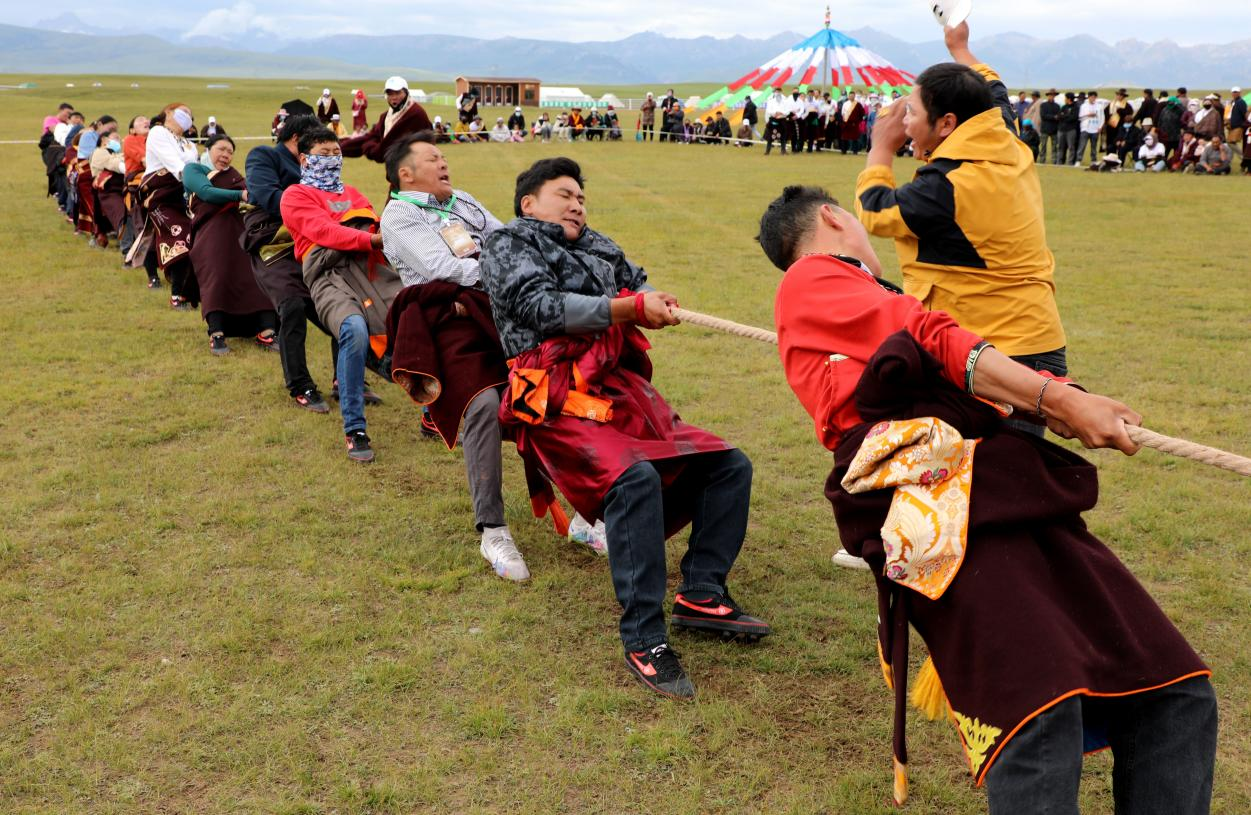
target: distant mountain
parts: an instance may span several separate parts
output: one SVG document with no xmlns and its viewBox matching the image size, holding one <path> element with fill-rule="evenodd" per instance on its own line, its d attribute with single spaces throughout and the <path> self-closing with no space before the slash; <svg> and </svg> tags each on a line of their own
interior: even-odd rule
<svg viewBox="0 0 1251 815">
<path fill-rule="evenodd" d="M 0 73 L 71 73 L 272 78 L 283 77 L 305 78 L 322 77 L 382 78 L 392 73 L 403 72 L 413 81 L 437 78 L 434 74 L 411 67 L 400 67 L 380 61 L 368 66 L 308 54 L 283 56 L 228 49 L 177 45 L 151 35 L 108 36 L 40 30 L 0 24 Z"/>
<path fill-rule="evenodd" d="M 58 33 L 0 25 L 0 71 L 180 74 L 227 76 L 378 77 L 400 72 L 412 82 L 445 81 L 456 75 L 535 76 L 549 83 L 652 84 L 661 90 L 669 82 L 730 82 L 803 39 L 804 35 L 788 32 L 764 39 L 699 37 L 682 39 L 647 31 L 616 41 L 564 42 L 517 38 L 483 39 L 446 35 L 336 35 L 307 40 L 286 40 L 252 28 L 235 35 L 206 37 L 162 30 L 160 36 L 130 35 L 91 26 L 69 13 L 42 22 L 41 26 Z M 1251 63 L 1251 39 L 1220 45 L 1181 46 L 1168 41 L 1148 43 L 1128 39 L 1111 45 L 1087 35 L 1045 41 L 1020 33 L 1005 33 L 974 40 L 972 50 L 996 68 L 1010 88 L 1141 86 L 1211 88 L 1251 82 L 1245 72 Z M 941 41 L 909 43 L 870 27 L 846 32 L 902 69 L 916 72 L 949 58 Z"/>
</svg>

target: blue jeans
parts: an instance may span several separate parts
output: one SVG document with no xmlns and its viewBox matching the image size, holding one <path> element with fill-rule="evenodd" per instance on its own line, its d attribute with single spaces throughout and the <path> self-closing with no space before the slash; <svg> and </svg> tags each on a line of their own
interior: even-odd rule
<svg viewBox="0 0 1251 815">
<path fill-rule="evenodd" d="M 1070 697 L 1028 722 L 1006 745 L 986 776 L 990 815 L 1077 815 L 1085 733 L 1090 732 L 1103 736 L 1113 752 L 1113 796 L 1116 815 L 1206 815 L 1210 809 L 1217 736 L 1217 702 L 1207 677 L 1196 677 L 1158 689 L 1123 697 Z"/>
<path fill-rule="evenodd" d="M 739 552 L 746 533 L 751 490 L 752 466 L 747 456 L 737 449 L 687 456 L 682 473 L 662 495 L 660 474 L 650 462 L 638 462 L 625 471 L 606 493 L 604 507 L 609 565 L 615 592 L 623 611 L 620 623 L 620 636 L 627 650 L 640 651 L 669 640 L 662 605 L 668 589 L 665 538 L 666 516 L 686 512 L 693 516 L 687 551 L 680 564 L 683 581 L 678 591 L 704 591 L 725 595 L 727 575 Z"/>
<path fill-rule="evenodd" d="M 340 407 L 345 435 L 366 429 L 364 409 L 364 373 L 369 343 L 368 329 L 364 316 L 355 313 L 343 321 L 339 331 L 338 343 L 337 374 L 339 382 Z"/>
<path fill-rule="evenodd" d="M 1062 347 L 1054 351 L 1027 355 L 1012 356 L 1011 359 L 1035 371 L 1045 370 L 1057 376 L 1067 376 L 1066 347 Z M 1014 428 L 1041 438 L 1045 435 L 1045 425 L 1035 423 L 1020 419 L 1006 419 L 1005 424 Z"/>
</svg>

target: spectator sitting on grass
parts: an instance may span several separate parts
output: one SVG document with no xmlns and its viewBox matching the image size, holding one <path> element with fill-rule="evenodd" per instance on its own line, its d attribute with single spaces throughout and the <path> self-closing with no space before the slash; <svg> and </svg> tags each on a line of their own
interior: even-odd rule
<svg viewBox="0 0 1251 815">
<path fill-rule="evenodd" d="M 1154 172 L 1161 172 L 1166 169 L 1165 154 L 1166 150 L 1164 145 L 1158 141 L 1154 134 L 1149 134 L 1145 136 L 1142 146 L 1139 148 L 1135 168 L 1136 172 L 1145 172 L 1148 168 Z"/>
<path fill-rule="evenodd" d="M 598 139 L 602 141 L 604 136 L 603 121 L 598 111 L 592 109 L 586 120 L 586 141 Z"/>
<path fill-rule="evenodd" d="M 1173 171 L 1190 172 L 1197 163 L 1201 154 L 1202 145 L 1192 131 L 1187 130 L 1182 133 L 1181 141 L 1173 157 L 1169 162 L 1169 166 Z"/>
<path fill-rule="evenodd" d="M 615 110 L 613 105 L 609 104 L 606 109 L 603 120 L 603 124 L 607 131 L 607 136 L 609 140 L 617 141 L 623 138 L 618 115 Z"/>
<path fill-rule="evenodd" d="M 1201 157 L 1194 169 L 1195 174 L 1226 175 L 1231 173 L 1232 153 L 1228 145 L 1224 144 L 1222 136 L 1218 134 L 1212 136 L 1207 146 L 1202 152 Z"/>
<path fill-rule="evenodd" d="M 569 132 L 570 140 L 576 140 L 584 133 L 586 126 L 585 120 L 579 107 L 574 107 L 570 113 L 568 119 Z"/>
<path fill-rule="evenodd" d="M 505 124 L 503 117 L 497 117 L 496 123 L 489 133 L 489 138 L 491 142 L 506 143 L 510 141 L 510 132 Z"/>
<path fill-rule="evenodd" d="M 736 146 L 743 147 L 752 147 L 751 143 L 754 135 L 751 124 L 745 120 L 741 122 L 736 135 L 737 139 Z"/>
<path fill-rule="evenodd" d="M 1031 119 L 1027 118 L 1022 121 L 1020 136 L 1021 139 L 1030 149 L 1036 162 L 1038 158 L 1040 139 L 1039 133 L 1035 128 Z"/>
<path fill-rule="evenodd" d="M 715 114 L 713 122 L 713 130 L 715 137 L 714 142 L 720 144 L 729 144 L 732 136 L 731 127 L 729 121 L 719 109 Z"/>
</svg>

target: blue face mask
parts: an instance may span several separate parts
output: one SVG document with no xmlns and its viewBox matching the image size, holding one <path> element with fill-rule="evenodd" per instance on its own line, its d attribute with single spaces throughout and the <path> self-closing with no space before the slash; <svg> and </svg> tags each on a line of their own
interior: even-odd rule
<svg viewBox="0 0 1251 815">
<path fill-rule="evenodd" d="M 122 148 L 121 144 L 118 140 L 114 139 L 110 139 L 107 144 L 109 151 L 115 153 L 120 152 Z"/>
<path fill-rule="evenodd" d="M 324 156 L 308 154 L 305 158 L 307 163 L 302 169 L 300 183 L 326 192 L 343 193 L 344 187 L 341 178 L 343 155 Z"/>
</svg>

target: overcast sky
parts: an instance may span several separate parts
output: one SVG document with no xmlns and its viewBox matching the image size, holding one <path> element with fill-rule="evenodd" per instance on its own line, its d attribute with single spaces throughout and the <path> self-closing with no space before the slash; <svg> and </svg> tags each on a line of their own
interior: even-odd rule
<svg viewBox="0 0 1251 815">
<path fill-rule="evenodd" d="M 146 19 L 151 26 L 214 35 L 251 30 L 292 38 L 310 38 L 338 32 L 365 33 L 432 33 L 487 37 L 512 36 L 567 40 L 610 40 L 649 30 L 682 37 L 742 35 L 761 38 L 789 30 L 807 34 L 821 26 L 826 3 L 794 0 L 731 2 L 724 0 L 690 0 L 620 4 L 565 0 L 479 0 L 466 4 L 442 3 L 431 0 L 301 0 L 295 3 L 272 0 L 239 0 L 233 3 L 154 3 L 150 0 L 118 0 L 92 6 L 79 0 L 42 0 L 38 3 L 6 4 L 5 22 L 28 25 L 70 11 L 91 25 L 136 31 Z M 1226 3 L 1193 5 L 1167 0 L 974 0 L 973 36 L 1017 30 L 1047 39 L 1086 33 L 1109 42 L 1132 37 L 1149 41 L 1169 39 L 1185 44 L 1224 42 L 1251 37 L 1251 2 Z M 936 39 L 939 33 L 926 0 L 844 0 L 834 3 L 833 27 L 848 30 L 869 26 L 913 42 Z"/>
</svg>

